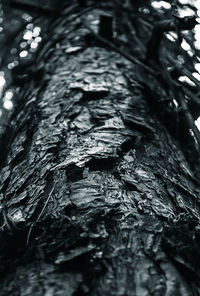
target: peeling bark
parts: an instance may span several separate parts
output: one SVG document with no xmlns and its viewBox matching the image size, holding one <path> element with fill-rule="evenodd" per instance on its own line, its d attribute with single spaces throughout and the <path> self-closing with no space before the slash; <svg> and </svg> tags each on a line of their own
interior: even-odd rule
<svg viewBox="0 0 200 296">
<path fill-rule="evenodd" d="M 58 40 L 56 48 L 47 47 L 52 53 L 43 68 L 53 71 L 49 80 L 45 85 L 33 81 L 20 92 L 25 105 L 13 116 L 9 133 L 10 139 L 2 164 L 0 187 L 1 191 L 1 243 L 0 250 L 1 268 L 1 295 L 71 295 L 75 296 L 82 295 L 144 296 L 149 295 L 200 295 L 199 279 L 200 275 L 199 264 L 200 257 L 199 244 L 199 187 L 180 149 L 149 104 L 149 99 L 139 78 L 140 69 L 118 54 L 93 42 L 88 47 L 87 30 L 78 17 L 73 24 L 67 24 L 62 29 L 62 21 L 58 26 L 59 30 L 65 29 L 66 39 Z M 98 15 L 93 12 L 88 19 L 95 21 Z M 150 80 L 149 74 L 144 73 L 144 80 Z M 132 73 L 132 82 L 127 75 L 127 71 Z M 45 49 L 42 54 L 49 56 Z"/>
</svg>

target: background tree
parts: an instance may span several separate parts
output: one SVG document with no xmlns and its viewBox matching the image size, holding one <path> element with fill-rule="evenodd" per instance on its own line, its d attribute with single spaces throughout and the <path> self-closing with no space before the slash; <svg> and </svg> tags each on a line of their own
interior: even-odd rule
<svg viewBox="0 0 200 296">
<path fill-rule="evenodd" d="M 1 37 L 6 47 L 2 49 L 1 76 L 8 81 L 1 93 L 3 105 L 13 93 L 14 109 L 4 121 L 1 136 L 1 233 L 0 257 L 1 263 L 1 295 L 162 295 L 200 295 L 199 278 L 199 210 L 199 133 L 194 121 L 199 117 L 199 81 L 193 75 L 198 58 L 198 51 L 194 45 L 194 28 L 196 24 L 196 9 L 191 5 L 182 5 L 178 2 L 148 1 L 73 1 L 69 4 L 64 1 L 46 1 L 44 5 L 28 0 L 11 0 L 3 4 L 5 28 Z M 185 8 L 194 14 L 191 18 L 181 16 Z M 187 52 L 181 47 L 186 42 L 190 48 Z M 11 22 L 20 24 L 15 28 L 7 25 Z M 13 56 L 7 54 L 15 47 Z"/>
</svg>

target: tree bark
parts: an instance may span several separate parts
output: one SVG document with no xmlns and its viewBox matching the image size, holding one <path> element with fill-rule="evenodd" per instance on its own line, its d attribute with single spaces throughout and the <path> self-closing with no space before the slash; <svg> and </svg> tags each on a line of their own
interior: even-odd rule
<svg viewBox="0 0 200 296">
<path fill-rule="evenodd" d="M 1 243 L 0 248 L 1 268 L 1 295 L 43 295 L 47 296 L 56 295 L 91 295 L 136 296 L 157 295 L 200 295 L 199 279 L 200 275 L 199 222 L 199 186 L 180 149 L 149 104 L 150 99 L 141 82 L 141 69 L 101 44 L 91 37 L 81 18 L 76 17 L 81 11 L 76 11 L 63 25 L 62 18 L 54 27 L 52 36 L 59 36 L 59 32 L 64 32 L 64 37 L 47 41 L 41 50 L 35 67 L 42 63 L 46 73 L 41 81 L 32 80 L 22 88 L 15 113 L 13 115 L 6 135 L 7 147 L 2 149 L 1 169 Z M 85 16 L 90 25 L 95 27 L 99 12 L 95 10 Z M 157 79 L 144 71 L 143 76 L 144 81 Z"/>
</svg>

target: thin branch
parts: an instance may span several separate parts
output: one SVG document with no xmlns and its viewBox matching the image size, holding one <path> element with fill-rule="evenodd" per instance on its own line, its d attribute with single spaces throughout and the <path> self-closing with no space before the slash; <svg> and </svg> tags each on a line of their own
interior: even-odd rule
<svg viewBox="0 0 200 296">
<path fill-rule="evenodd" d="M 182 86 L 183 91 L 185 92 L 187 96 L 199 106 L 200 106 L 200 98 L 199 98 L 186 87 L 179 84 L 181 86 Z"/>
<path fill-rule="evenodd" d="M 181 65 L 177 65 L 175 66 L 180 72 L 180 73 L 188 77 L 194 84 L 200 88 L 200 81 L 195 78 L 187 69 L 183 68 L 183 66 Z"/>
<path fill-rule="evenodd" d="M 95 38 L 104 44 L 109 47 L 113 50 L 117 52 L 128 60 L 132 62 L 132 63 L 137 65 L 141 67 L 150 73 L 150 74 L 155 75 L 157 74 L 157 72 L 137 59 L 135 57 L 131 56 L 125 52 L 123 51 L 112 43 L 103 38 L 97 34 L 87 25 L 85 21 L 83 21 L 85 26 L 92 34 Z"/>
<path fill-rule="evenodd" d="M 175 64 L 175 69 L 179 72 L 184 76 L 187 76 L 196 86 L 200 88 L 200 81 L 193 76 L 184 66 L 178 63 Z M 173 64 L 174 64 L 174 60 L 170 57 L 170 54 L 168 57 L 168 61 L 172 63 Z"/>
<path fill-rule="evenodd" d="M 175 94 L 177 98 L 178 96 L 178 101 L 180 105 L 182 110 L 185 117 L 185 119 L 190 129 L 191 129 L 198 144 L 198 149 L 200 152 L 200 133 L 197 128 L 195 124 L 194 119 L 190 111 L 187 106 L 187 104 L 184 97 L 185 93 L 182 94 L 182 97 L 181 98 L 180 92 L 182 93 L 182 90 L 177 82 L 172 79 L 171 79 L 169 74 L 166 70 L 164 66 L 164 64 L 162 64 L 162 74 L 164 74 L 164 76 L 163 76 L 166 80 L 167 83 L 169 87 L 169 92 L 175 99 Z"/>
<path fill-rule="evenodd" d="M 51 189 L 46 201 L 42 209 L 35 222 L 33 223 L 32 224 L 28 232 L 27 237 L 26 246 L 28 246 L 30 238 L 31 233 L 35 223 L 37 223 L 41 217 L 44 212 L 45 209 L 50 199 L 55 188 L 55 183 L 52 187 L 52 189 Z"/>
<path fill-rule="evenodd" d="M 180 98 L 179 100 L 180 104 L 185 116 L 185 118 L 190 128 L 193 132 L 196 139 L 198 143 L 198 147 L 200 151 L 200 133 L 196 126 L 194 122 L 194 119 L 188 108 L 184 98 Z"/>
</svg>

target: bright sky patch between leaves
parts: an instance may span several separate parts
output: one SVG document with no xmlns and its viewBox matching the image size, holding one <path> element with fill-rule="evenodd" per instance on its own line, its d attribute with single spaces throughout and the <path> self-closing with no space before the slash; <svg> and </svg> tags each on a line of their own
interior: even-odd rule
<svg viewBox="0 0 200 296">
<path fill-rule="evenodd" d="M 42 41 L 42 37 L 40 36 L 41 30 L 40 26 L 35 26 L 35 28 L 33 23 L 32 23 L 27 24 L 27 25 L 23 35 L 23 40 L 20 44 L 21 51 L 19 53 L 19 58 L 24 58 L 28 57 L 29 53 L 30 50 L 30 52 L 34 52 L 37 50 L 38 44 Z M 12 110 L 13 106 L 13 104 L 11 100 L 13 96 L 13 94 L 12 90 L 8 90 L 10 91 L 7 91 L 2 99 L 3 103 L 2 107 L 8 110 Z M 5 77 L 3 72 L 0 72 L 0 96 L 2 96 L 3 89 L 6 83 Z M 15 60 L 9 64 L 8 63 L 7 68 L 11 70 L 19 64 L 19 60 Z M 27 16 L 29 15 L 24 14 L 24 18 L 28 21 L 32 20 L 33 19 Z M 11 54 L 16 54 L 18 49 L 14 48 L 12 49 L 11 50 Z M 0 112 L 0 117 L 2 116 L 2 112 Z"/>
</svg>

